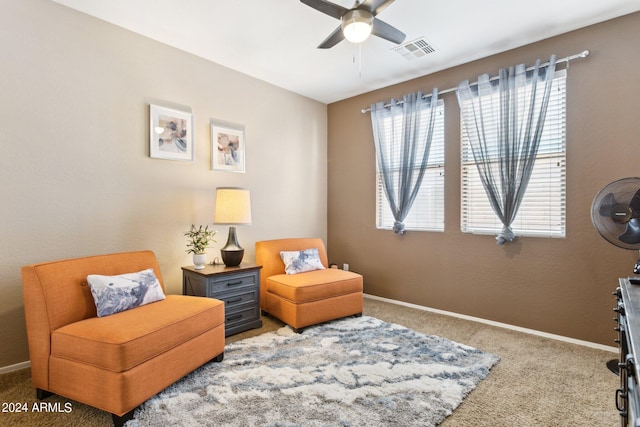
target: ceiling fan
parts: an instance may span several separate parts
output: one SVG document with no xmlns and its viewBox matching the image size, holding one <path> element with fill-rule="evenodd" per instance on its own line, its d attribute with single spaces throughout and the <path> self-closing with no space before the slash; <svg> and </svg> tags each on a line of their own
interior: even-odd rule
<svg viewBox="0 0 640 427">
<path fill-rule="evenodd" d="M 345 38 L 352 43 L 359 43 L 367 39 L 371 33 L 372 34 L 397 44 L 402 43 L 406 37 L 405 34 L 392 26 L 375 17 L 396 0 L 371 0 L 357 1 L 353 8 L 349 9 L 325 0 L 299 0 L 304 4 L 334 18 L 341 20 L 341 25 L 328 36 L 317 48 L 326 49 L 334 46 Z"/>
</svg>

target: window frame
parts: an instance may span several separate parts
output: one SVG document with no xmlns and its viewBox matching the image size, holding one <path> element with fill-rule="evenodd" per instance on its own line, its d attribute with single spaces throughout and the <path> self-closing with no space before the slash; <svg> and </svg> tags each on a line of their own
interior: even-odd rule
<svg viewBox="0 0 640 427">
<path fill-rule="evenodd" d="M 566 238 L 566 81 L 567 75 L 566 70 L 558 70 L 554 76 L 552 92 L 539 149 L 530 182 L 517 215 L 512 224 L 512 230 L 516 236 L 529 237 Z M 497 234 L 502 230 L 503 224 L 491 208 L 484 189 L 481 184 L 463 123 L 464 108 L 461 108 L 460 118 L 461 128 L 461 197 L 460 230 L 466 234 Z M 543 179 L 546 172 L 548 178 L 546 183 Z M 545 195 L 548 197 L 546 201 L 541 198 Z M 473 199 L 469 196 L 474 190 Z M 553 195 L 549 190 L 553 189 Z"/>
<path fill-rule="evenodd" d="M 445 107 L 443 99 L 438 99 L 436 107 L 436 114 L 428 164 L 419 192 L 405 220 L 405 230 L 412 231 L 444 232 L 444 208 L 445 140 Z M 394 220 L 383 186 L 381 174 L 376 160 L 376 229 L 383 230 L 393 230 Z M 434 207 L 431 203 L 425 204 L 423 198 L 431 201 L 435 196 L 438 205 Z M 441 193 L 424 196 L 424 191 L 432 191 Z M 402 122 L 401 117 L 394 120 L 396 124 Z M 436 184 L 432 184 L 435 177 L 441 182 Z M 419 165 L 414 165 L 414 168 L 419 168 Z M 385 122 L 385 129 L 389 126 Z M 399 164 L 395 170 L 399 171 Z M 436 209 L 440 211 L 434 213 Z"/>
</svg>

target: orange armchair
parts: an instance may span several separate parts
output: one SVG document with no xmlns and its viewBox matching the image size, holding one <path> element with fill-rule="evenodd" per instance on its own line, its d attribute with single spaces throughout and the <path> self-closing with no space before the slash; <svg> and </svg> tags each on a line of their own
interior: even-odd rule
<svg viewBox="0 0 640 427">
<path fill-rule="evenodd" d="M 352 315 L 361 315 L 363 308 L 363 278 L 360 274 L 328 267 L 328 260 L 324 242 L 319 238 L 290 238 L 256 242 L 256 264 L 262 265 L 260 289 L 262 311 L 281 320 L 298 332 L 304 327 Z M 292 274 L 285 274 L 285 265 L 281 257 L 281 251 L 300 251 L 317 247 L 319 257 L 324 269 Z"/>
</svg>

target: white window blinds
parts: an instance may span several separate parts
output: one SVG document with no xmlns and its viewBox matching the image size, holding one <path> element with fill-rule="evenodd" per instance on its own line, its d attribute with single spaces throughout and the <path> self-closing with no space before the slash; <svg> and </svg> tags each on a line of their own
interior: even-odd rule
<svg viewBox="0 0 640 427">
<path fill-rule="evenodd" d="M 443 100 L 438 100 L 432 140 L 427 168 L 419 191 L 408 215 L 404 221 L 406 230 L 439 231 L 444 231 L 444 104 Z M 376 168 L 376 228 L 393 230 L 394 219 L 384 192 L 380 171 Z M 387 138 L 392 138 L 392 135 L 401 135 L 400 127 L 402 126 L 402 113 L 394 117 L 386 118 L 384 125 L 385 133 Z M 388 149 L 399 149 L 399 142 L 391 145 Z M 393 176 L 397 181 L 399 172 Z M 400 165 L 393 165 L 398 171 Z M 428 109 L 421 114 L 428 114 Z M 419 164 L 414 167 L 419 169 Z"/>
<path fill-rule="evenodd" d="M 565 237 L 565 225 L 566 199 L 565 194 L 566 138 L 565 134 L 566 114 L 566 70 L 556 71 L 553 83 L 547 114 L 539 148 L 531 178 L 523 200 L 512 227 L 515 234 L 520 236 Z M 485 234 L 497 234 L 502 228 L 502 224 L 492 210 L 481 182 L 465 130 L 461 125 L 462 131 L 461 203 L 461 230 L 466 233 Z M 472 113 L 464 104 L 461 109 L 461 115 Z M 497 161 L 498 153 L 493 153 Z"/>
</svg>

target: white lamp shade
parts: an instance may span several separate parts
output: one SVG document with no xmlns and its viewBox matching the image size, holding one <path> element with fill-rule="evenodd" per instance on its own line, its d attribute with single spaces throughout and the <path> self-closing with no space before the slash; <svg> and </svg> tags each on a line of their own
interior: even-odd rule
<svg viewBox="0 0 640 427">
<path fill-rule="evenodd" d="M 237 225 L 248 225 L 252 223 L 251 211 L 250 194 L 249 190 L 238 188 L 221 188 L 216 188 L 216 195 L 214 219 L 214 223 L 218 224 Z"/>
<path fill-rule="evenodd" d="M 373 16 L 366 11 L 356 9 L 346 13 L 342 18 L 342 24 L 341 24 L 344 37 L 349 41 L 353 43 L 360 43 L 367 39 L 372 32 Z"/>
</svg>

